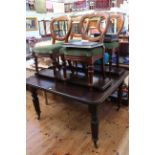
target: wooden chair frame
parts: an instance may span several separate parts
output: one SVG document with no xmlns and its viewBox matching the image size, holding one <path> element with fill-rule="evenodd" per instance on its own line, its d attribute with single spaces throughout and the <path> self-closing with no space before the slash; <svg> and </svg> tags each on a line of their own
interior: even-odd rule
<svg viewBox="0 0 155 155">
<path fill-rule="evenodd" d="M 73 25 L 76 23 L 76 24 L 80 24 L 80 22 L 81 16 L 76 16 L 78 17 L 72 17 L 72 27 L 73 29 Z M 71 30 L 70 39 L 73 39 L 74 37 L 78 38 L 82 38 L 82 35 L 77 33 L 73 32 L 73 30 Z"/>
<path fill-rule="evenodd" d="M 68 38 L 70 34 L 71 30 L 71 26 L 72 26 L 71 22 L 71 18 L 66 16 L 59 16 L 61 17 L 52 18 L 50 23 L 50 27 L 51 35 L 52 43 L 50 44 L 55 44 L 57 40 L 58 41 L 61 41 L 68 42 Z M 61 56 L 63 61 L 64 61 L 64 57 L 59 54 L 59 52 L 56 52 L 55 54 L 55 52 L 51 54 L 47 53 L 41 53 L 37 54 L 34 52 L 33 51 L 33 55 L 35 62 L 36 74 L 39 74 L 38 65 L 38 58 L 41 57 L 50 57 L 52 60 L 53 67 L 54 73 L 55 76 L 56 74 L 56 68 L 58 68 L 60 70 L 61 67 L 59 63 L 59 57 Z M 58 22 L 61 21 L 68 21 L 68 30 L 66 34 L 67 35 L 65 35 L 62 37 L 57 36 L 54 31 L 54 22 Z"/>
<path fill-rule="evenodd" d="M 109 15 L 107 14 L 96 14 L 92 13 L 94 14 L 87 14 L 81 17 L 80 24 L 82 39 L 85 39 L 92 42 L 103 42 L 103 39 L 108 27 L 109 19 Z M 101 59 L 101 68 L 103 77 L 104 79 L 104 63 L 103 59 L 104 55 L 104 48 L 103 46 L 103 50 L 102 54 L 100 54 L 92 56 L 86 57 L 88 56 L 78 56 L 64 55 L 64 59 L 68 61 L 82 62 L 83 63 L 87 66 L 87 71 L 88 87 L 89 85 L 91 89 L 93 85 L 93 74 L 94 72 L 93 65 L 96 60 Z M 85 30 L 83 24 L 83 23 L 85 19 L 88 19 L 93 18 L 96 17 L 100 18 L 99 22 L 98 20 L 97 23 L 97 28 L 101 34 L 101 35 L 95 38 L 92 38 L 87 35 L 87 33 L 89 29 L 89 19 L 86 28 Z M 100 28 L 100 24 L 101 20 L 106 20 L 106 26 L 104 31 L 101 31 Z M 64 77 L 66 80 L 66 71 L 64 71 Z"/>
<path fill-rule="evenodd" d="M 116 34 L 115 34 L 118 38 L 118 42 L 119 40 L 119 35 L 121 32 L 124 25 L 124 17 L 122 13 L 110 13 L 109 12 L 110 20 L 114 19 L 118 19 L 118 17 L 121 21 L 121 25 Z M 111 75 L 112 63 L 112 54 L 114 50 L 115 49 L 107 49 L 110 56 L 109 59 L 109 72 Z M 117 48 L 117 65 L 116 63 L 118 69 L 119 66 L 119 52 Z"/>
<path fill-rule="evenodd" d="M 110 13 L 110 20 L 113 19 L 118 19 L 118 17 L 121 21 L 121 25 L 116 34 L 118 37 L 121 32 L 124 25 L 124 17 L 122 13 Z"/>
<path fill-rule="evenodd" d="M 54 44 L 56 40 L 61 41 L 63 41 L 68 42 L 68 38 L 70 34 L 72 26 L 72 22 L 70 17 L 66 16 L 61 16 L 56 18 L 55 18 L 51 20 L 50 28 L 51 32 L 51 35 L 53 39 L 52 42 Z M 68 30 L 66 34 L 66 35 L 63 36 L 65 37 L 60 37 L 55 34 L 54 29 L 54 22 L 59 22 L 60 21 L 68 21 Z"/>
</svg>

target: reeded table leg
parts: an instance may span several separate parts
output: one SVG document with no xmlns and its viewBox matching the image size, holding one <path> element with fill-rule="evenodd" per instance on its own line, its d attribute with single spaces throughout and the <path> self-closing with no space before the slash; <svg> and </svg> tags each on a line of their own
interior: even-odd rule
<svg viewBox="0 0 155 155">
<path fill-rule="evenodd" d="M 91 116 L 91 127 L 92 135 L 92 139 L 94 143 L 94 145 L 97 149 L 98 145 L 97 147 L 98 133 L 98 125 L 99 127 L 97 112 L 97 105 L 88 105 L 90 114 Z"/>
<path fill-rule="evenodd" d="M 33 97 L 32 101 L 33 99 L 33 104 L 36 112 L 38 116 L 38 121 L 40 118 L 40 113 L 41 113 L 40 109 L 39 100 L 37 94 L 37 90 L 34 88 L 32 88 L 32 99 Z"/>
</svg>

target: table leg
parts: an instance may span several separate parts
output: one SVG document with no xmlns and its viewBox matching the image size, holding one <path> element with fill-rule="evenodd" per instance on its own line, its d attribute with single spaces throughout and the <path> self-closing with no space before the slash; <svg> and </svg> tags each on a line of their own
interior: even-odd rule
<svg viewBox="0 0 155 155">
<path fill-rule="evenodd" d="M 40 109 L 39 100 L 37 94 L 37 90 L 34 88 L 32 88 L 32 99 L 33 97 L 32 101 L 33 99 L 33 104 L 36 112 L 38 116 L 38 121 L 40 118 L 40 113 L 41 113 Z"/>
<path fill-rule="evenodd" d="M 98 127 L 99 125 L 97 113 L 97 105 L 90 105 L 88 106 L 91 117 L 91 127 L 92 135 L 92 139 L 94 143 L 94 145 L 97 149 L 98 145 L 97 147 L 98 133 Z"/>
</svg>

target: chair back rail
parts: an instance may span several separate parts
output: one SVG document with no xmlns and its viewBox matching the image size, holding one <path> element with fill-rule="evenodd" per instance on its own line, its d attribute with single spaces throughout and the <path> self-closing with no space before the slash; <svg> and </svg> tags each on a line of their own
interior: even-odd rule
<svg viewBox="0 0 155 155">
<path fill-rule="evenodd" d="M 52 43 L 54 44 L 56 40 L 61 41 L 68 42 L 68 40 L 71 30 L 72 26 L 72 22 L 70 17 L 66 16 L 61 16 L 59 17 L 54 18 L 51 20 L 50 27 L 51 35 L 52 39 Z M 60 21 L 65 21 L 63 22 L 67 21 L 67 30 L 66 34 L 63 35 L 65 36 L 58 36 L 55 31 L 55 27 L 54 23 L 57 22 L 62 22 Z"/>
<path fill-rule="evenodd" d="M 80 24 L 79 26 L 80 22 L 81 16 L 76 16 L 78 17 L 72 17 L 72 31 L 71 29 L 70 39 L 73 39 L 74 37 L 77 38 L 82 38 L 82 37 L 81 33 L 78 33 L 73 30 L 75 24 L 77 24 L 79 29 L 80 26 Z"/>
<path fill-rule="evenodd" d="M 82 17 L 80 21 L 80 25 L 82 37 L 82 39 L 85 39 L 89 41 L 96 42 L 103 42 L 104 38 L 104 36 L 106 33 L 108 28 L 109 22 L 109 15 L 105 13 L 106 14 L 101 13 L 103 14 L 99 13 L 93 13 L 91 14 L 87 14 L 83 16 Z M 92 19 L 95 18 L 97 23 L 96 26 L 97 31 L 98 29 L 99 35 L 99 36 L 93 38 L 89 36 L 88 37 L 88 32 L 91 24 L 89 23 L 91 23 L 91 19 Z M 103 27 L 101 31 L 101 26 L 101 24 L 100 26 L 102 20 L 105 20 L 105 24 L 106 22 L 104 29 Z M 85 29 L 83 24 L 87 18 L 88 20 L 86 26 L 86 27 Z"/>
<path fill-rule="evenodd" d="M 123 28 L 124 24 L 124 17 L 122 13 L 110 13 L 110 20 L 111 20 L 115 19 L 119 21 L 119 26 L 117 22 L 117 30 L 116 34 L 118 37 L 121 32 Z"/>
</svg>

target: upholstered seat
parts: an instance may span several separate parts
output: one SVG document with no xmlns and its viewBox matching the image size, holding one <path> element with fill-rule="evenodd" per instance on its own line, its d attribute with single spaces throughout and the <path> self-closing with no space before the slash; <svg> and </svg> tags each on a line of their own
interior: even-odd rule
<svg viewBox="0 0 155 155">
<path fill-rule="evenodd" d="M 72 48 L 64 48 L 66 47 L 60 49 L 61 54 L 62 53 L 69 56 L 81 56 L 88 57 L 96 55 L 100 55 L 103 53 L 103 49 L 104 48 L 100 47 L 89 49 L 85 50 L 87 49 L 82 49 L 76 48 L 78 49 Z"/>
<path fill-rule="evenodd" d="M 33 48 L 33 52 L 35 52 L 37 54 L 48 54 L 59 53 L 59 51 L 62 47 L 62 44 L 65 42 L 58 42 L 58 43 L 47 45 L 37 46 Z"/>
<path fill-rule="evenodd" d="M 115 42 L 104 43 L 106 49 L 111 49 L 120 47 L 119 46 L 119 42 L 117 41 L 113 41 Z"/>
</svg>

